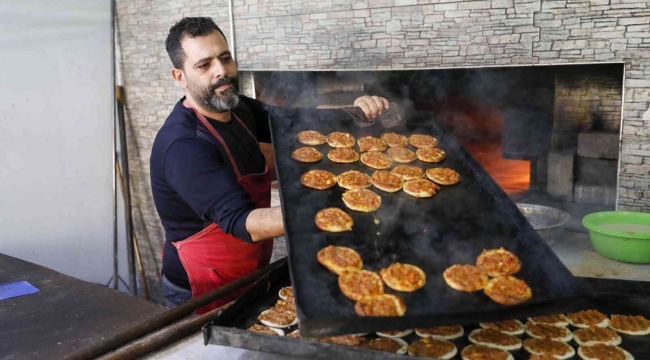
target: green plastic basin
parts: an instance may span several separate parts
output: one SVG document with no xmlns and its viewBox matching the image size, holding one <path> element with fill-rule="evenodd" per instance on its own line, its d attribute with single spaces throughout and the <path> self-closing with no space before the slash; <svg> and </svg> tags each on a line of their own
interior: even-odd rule
<svg viewBox="0 0 650 360">
<path fill-rule="evenodd" d="M 610 259 L 628 263 L 650 263 L 650 213 L 628 212 L 619 212 L 612 211 L 608 212 L 600 212 L 590 214 L 584 217 L 582 223 L 589 231 L 591 243 L 598 253 Z"/>
</svg>

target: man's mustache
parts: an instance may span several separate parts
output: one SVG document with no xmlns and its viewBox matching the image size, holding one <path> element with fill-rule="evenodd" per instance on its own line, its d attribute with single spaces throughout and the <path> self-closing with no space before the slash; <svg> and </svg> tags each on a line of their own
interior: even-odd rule
<svg viewBox="0 0 650 360">
<path fill-rule="evenodd" d="M 227 77 L 223 77 L 218 80 L 213 84 L 210 85 L 210 92 L 212 93 L 218 88 L 222 86 L 230 84 L 234 86 L 236 84 L 236 80 L 235 78 Z"/>
</svg>

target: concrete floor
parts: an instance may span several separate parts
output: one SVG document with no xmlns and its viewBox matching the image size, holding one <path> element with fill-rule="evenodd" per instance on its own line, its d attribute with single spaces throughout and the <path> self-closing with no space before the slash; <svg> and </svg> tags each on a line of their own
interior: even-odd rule
<svg viewBox="0 0 650 360">
<path fill-rule="evenodd" d="M 596 253 L 590 243 L 588 234 L 578 232 L 566 231 L 563 241 L 552 247 L 556 254 L 575 276 L 584 277 L 606 278 L 641 281 L 650 281 L 650 265 L 636 265 L 622 263 L 607 259 Z M 211 345 L 203 346 L 203 336 L 199 333 L 177 343 L 159 352 L 144 358 L 151 360 L 180 360 L 184 359 L 199 360 L 255 360 L 303 359 L 301 358 L 283 356 L 237 348 Z"/>
</svg>

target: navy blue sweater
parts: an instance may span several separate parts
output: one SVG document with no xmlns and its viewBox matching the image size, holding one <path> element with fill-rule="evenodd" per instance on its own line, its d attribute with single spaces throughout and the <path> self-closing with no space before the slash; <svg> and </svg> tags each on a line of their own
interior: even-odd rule
<svg viewBox="0 0 650 360">
<path fill-rule="evenodd" d="M 165 239 L 163 262 L 163 274 L 173 283 L 186 289 L 190 288 L 188 277 L 181 263 L 176 248 L 170 243 L 185 239 L 199 232 L 206 226 L 214 222 L 225 232 L 245 241 L 252 242 L 245 225 L 247 216 L 255 207 L 246 192 L 238 183 L 230 161 L 222 146 L 199 121 L 193 111 L 181 105 L 184 98 L 177 103 L 157 135 L 153 145 L 150 161 L 150 175 L 154 202 L 165 231 Z M 268 120 L 268 107 L 259 101 L 240 95 L 240 103 L 233 111 L 256 137 L 256 142 L 234 117 L 228 124 L 207 118 L 228 145 L 242 175 L 260 173 L 264 171 L 265 160 L 257 142 L 270 142 L 271 138 Z"/>
</svg>

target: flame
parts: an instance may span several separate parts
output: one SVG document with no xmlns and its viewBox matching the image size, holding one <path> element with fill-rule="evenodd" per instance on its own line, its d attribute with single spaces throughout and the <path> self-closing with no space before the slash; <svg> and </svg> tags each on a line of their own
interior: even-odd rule
<svg viewBox="0 0 650 360">
<path fill-rule="evenodd" d="M 464 142 L 463 146 L 483 167 L 493 178 L 502 189 L 508 194 L 517 194 L 524 193 L 529 187 L 531 166 L 530 161 L 522 160 L 511 160 L 502 158 L 502 146 L 501 142 Z"/>
</svg>

